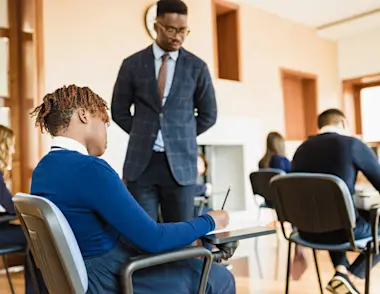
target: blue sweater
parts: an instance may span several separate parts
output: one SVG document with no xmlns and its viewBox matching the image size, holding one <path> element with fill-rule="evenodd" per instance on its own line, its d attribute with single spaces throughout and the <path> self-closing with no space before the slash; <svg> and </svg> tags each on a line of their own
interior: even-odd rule
<svg viewBox="0 0 380 294">
<path fill-rule="evenodd" d="M 60 209 L 67 219 L 75 235 L 84 258 L 92 257 L 103 254 L 111 250 L 119 239 L 121 235 L 138 248 L 150 253 L 155 253 L 185 247 L 215 228 L 214 220 L 208 215 L 201 216 L 191 221 L 178 223 L 159 224 L 151 219 L 133 198 L 115 171 L 103 160 L 92 156 L 84 155 L 75 151 L 63 150 L 61 151 L 52 151 L 43 158 L 33 172 L 31 194 L 48 198 Z"/>
<path fill-rule="evenodd" d="M 274 155 L 271 157 L 270 164 L 270 168 L 273 168 L 280 169 L 287 173 L 290 172 L 291 166 L 290 162 L 286 157 L 279 155 Z"/>
</svg>

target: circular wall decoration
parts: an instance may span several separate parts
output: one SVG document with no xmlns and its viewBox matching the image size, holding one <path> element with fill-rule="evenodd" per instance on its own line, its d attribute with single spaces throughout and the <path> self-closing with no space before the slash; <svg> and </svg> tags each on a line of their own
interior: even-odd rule
<svg viewBox="0 0 380 294">
<path fill-rule="evenodd" d="M 157 35 L 154 29 L 154 24 L 156 20 L 157 8 L 157 4 L 152 4 L 154 5 L 149 6 L 145 14 L 145 26 L 147 31 L 151 37 L 151 38 L 155 40 Z"/>
</svg>

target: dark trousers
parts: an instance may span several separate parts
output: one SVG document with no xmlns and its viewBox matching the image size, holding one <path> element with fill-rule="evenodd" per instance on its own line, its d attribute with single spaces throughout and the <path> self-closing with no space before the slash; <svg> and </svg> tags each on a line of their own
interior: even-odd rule
<svg viewBox="0 0 380 294">
<path fill-rule="evenodd" d="M 135 294 L 190 294 L 197 293 L 203 266 L 203 259 L 188 259 L 157 266 L 137 271 L 133 274 L 133 286 Z M 103 255 L 85 259 L 89 282 L 88 294 L 96 293 L 111 294 L 122 293 L 121 280 L 120 272 L 128 259 L 139 255 L 143 253 L 121 238 L 115 248 Z M 209 276 L 206 289 L 206 294 L 236 294 L 234 276 L 224 266 L 213 263 Z"/>
<path fill-rule="evenodd" d="M 365 266 L 366 258 L 364 254 L 360 254 L 351 265 L 347 258 L 345 251 L 329 251 L 330 257 L 334 266 L 335 267 L 340 266 L 344 266 L 353 274 L 358 277 L 362 279 L 365 277 Z M 341 231 L 328 233 L 320 234 L 303 234 L 300 232 L 301 237 L 308 241 L 315 242 L 319 242 L 327 244 L 338 244 L 347 241 L 347 237 L 345 232 Z M 372 237 L 372 227 L 370 223 L 366 221 L 363 217 L 358 217 L 354 231 L 354 236 L 356 240 Z M 373 268 L 380 260 L 380 255 L 373 255 L 373 259 L 372 264 Z"/>
<path fill-rule="evenodd" d="M 195 185 L 183 186 L 179 185 L 175 180 L 173 176 L 165 153 L 157 152 L 153 152 L 151 159 L 146 169 L 140 177 L 135 181 L 131 182 L 127 182 L 127 187 L 136 200 L 143 208 L 154 220 L 158 221 L 158 210 L 160 206 L 162 217 L 164 222 L 176 222 L 187 221 L 193 219 L 193 213 L 195 190 Z"/>
</svg>

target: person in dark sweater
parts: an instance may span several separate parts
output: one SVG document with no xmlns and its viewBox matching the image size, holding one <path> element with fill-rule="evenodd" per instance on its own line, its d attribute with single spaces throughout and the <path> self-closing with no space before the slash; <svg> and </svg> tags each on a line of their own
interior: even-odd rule
<svg viewBox="0 0 380 294">
<path fill-rule="evenodd" d="M 357 174 L 360 170 L 375 188 L 380 192 L 380 166 L 376 157 L 372 150 L 366 145 L 358 139 L 347 135 L 346 129 L 347 123 L 344 115 L 340 110 L 334 109 L 328 109 L 318 116 L 318 121 L 319 133 L 305 141 L 296 151 L 292 163 L 292 172 L 322 173 L 335 175 L 340 178 L 346 183 L 351 194 L 354 195 Z M 330 252 L 331 259 L 336 270 L 336 274 L 328 284 L 327 289 L 333 293 L 360 293 L 349 279 L 349 273 L 352 274 L 351 278 L 357 277 L 364 278 L 365 272 L 365 257 L 361 254 L 351 265 L 348 261 L 345 252 Z M 324 242 L 339 243 L 347 241 L 347 236 L 342 232 L 336 231 L 320 234 L 307 234 L 300 231 L 300 235 L 307 240 L 317 242 Z M 356 240 L 372 236 L 371 228 L 371 224 L 357 213 L 356 227 L 354 231 Z M 373 261 L 373 266 L 377 264 L 380 260 L 380 256 L 374 256 Z"/>
<path fill-rule="evenodd" d="M 32 175 L 31 194 L 45 197 L 57 205 L 67 219 L 73 231 L 84 259 L 87 270 L 89 283 L 88 293 L 120 293 L 118 276 L 123 265 L 129 258 L 148 253 L 157 253 L 182 248 L 189 245 L 212 230 L 226 227 L 229 221 L 228 213 L 221 211 L 213 211 L 189 221 L 176 223 L 158 223 L 147 214 L 130 193 L 116 172 L 107 162 L 99 158 L 106 150 L 106 128 L 109 122 L 106 102 L 87 87 L 71 86 L 63 87 L 45 96 L 41 105 L 36 108 L 32 114 L 36 116 L 36 125 L 51 134 L 54 139 L 52 150 L 39 162 Z M 204 261 L 200 259 L 190 259 L 183 261 L 167 264 L 136 272 L 133 279 L 135 293 L 174 293 L 195 293 L 198 285 Z M 226 268 L 213 263 L 207 286 L 207 294 L 220 293 L 235 294 L 235 283 L 232 275 Z"/>
<path fill-rule="evenodd" d="M 12 130 L 0 124 L 0 204 L 5 210 L 4 214 L 15 214 L 15 210 L 12 199 L 12 194 L 8 189 L 6 185 L 6 180 L 5 180 L 8 176 L 12 166 L 12 156 L 15 150 L 14 145 L 14 134 Z M 7 223 L 0 223 L 0 247 L 4 247 L 14 245 L 19 245 L 26 246 L 26 240 L 24 236 L 23 232 L 20 226 Z"/>
</svg>

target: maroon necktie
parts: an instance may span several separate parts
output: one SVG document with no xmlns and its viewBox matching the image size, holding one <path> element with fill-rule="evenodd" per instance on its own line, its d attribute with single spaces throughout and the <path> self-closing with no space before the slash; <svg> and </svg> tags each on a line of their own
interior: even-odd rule
<svg viewBox="0 0 380 294">
<path fill-rule="evenodd" d="M 158 93 L 159 97 L 160 105 L 162 105 L 162 99 L 163 99 L 166 82 L 167 68 L 167 61 L 169 57 L 169 56 L 166 52 L 162 57 L 162 63 L 159 72 L 157 81 L 158 87 Z"/>
</svg>

